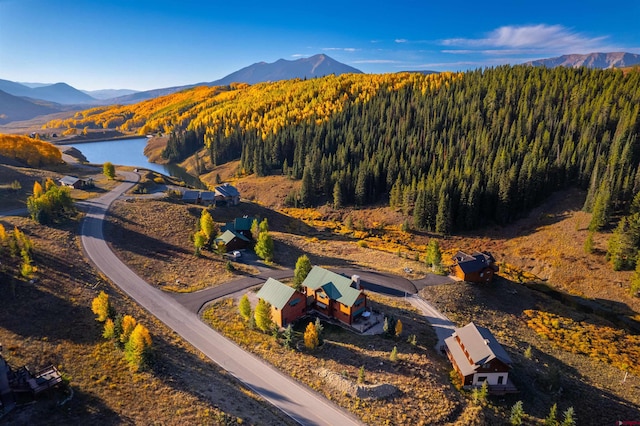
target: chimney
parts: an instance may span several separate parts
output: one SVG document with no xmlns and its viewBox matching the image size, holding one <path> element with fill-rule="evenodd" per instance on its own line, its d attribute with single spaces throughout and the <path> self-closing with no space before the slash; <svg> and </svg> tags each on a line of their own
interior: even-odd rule
<svg viewBox="0 0 640 426">
<path fill-rule="evenodd" d="M 359 290 L 361 289 L 360 280 L 360 276 L 358 275 L 352 275 L 351 279 L 354 284 L 356 289 Z"/>
</svg>

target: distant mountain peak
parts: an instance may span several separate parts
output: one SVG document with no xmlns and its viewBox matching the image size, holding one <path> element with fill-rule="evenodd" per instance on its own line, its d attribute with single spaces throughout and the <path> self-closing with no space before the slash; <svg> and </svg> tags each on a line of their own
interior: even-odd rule
<svg viewBox="0 0 640 426">
<path fill-rule="evenodd" d="M 272 63 L 263 62 L 259 62 L 239 70 L 219 80 L 207 84 L 212 86 L 215 85 L 225 85 L 235 82 L 242 82 L 252 84 L 269 81 L 273 81 L 286 80 L 296 78 L 309 78 L 320 77 L 332 74 L 338 75 L 348 73 L 362 73 L 362 71 L 337 61 L 324 54 L 317 54 L 312 56 L 293 60 L 280 59 Z"/>
<path fill-rule="evenodd" d="M 530 61 L 525 63 L 525 65 L 540 66 L 550 67 L 551 68 L 561 66 L 574 68 L 584 66 L 588 68 L 597 68 L 602 69 L 627 67 L 640 64 L 640 55 L 626 52 L 609 52 L 607 53 L 597 52 L 586 54 L 568 54 L 557 57 Z"/>
</svg>

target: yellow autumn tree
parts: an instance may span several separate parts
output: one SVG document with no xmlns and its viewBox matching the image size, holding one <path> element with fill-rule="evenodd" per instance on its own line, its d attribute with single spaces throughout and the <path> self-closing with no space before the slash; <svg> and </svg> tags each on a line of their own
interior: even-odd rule
<svg viewBox="0 0 640 426">
<path fill-rule="evenodd" d="M 107 318 L 104 325 L 103 332 L 103 337 L 106 339 L 113 339 L 115 336 L 115 325 L 114 321 L 110 318 Z"/>
<path fill-rule="evenodd" d="M 100 322 L 106 321 L 109 316 L 110 312 L 110 304 L 108 295 L 102 290 L 97 297 L 93 299 L 92 304 L 92 309 L 93 313 L 97 315 L 96 320 Z"/>
<path fill-rule="evenodd" d="M 37 181 L 34 182 L 33 191 L 33 198 L 35 199 L 40 198 L 43 194 L 43 189 L 41 184 Z"/>
<path fill-rule="evenodd" d="M 120 342 L 124 343 L 128 342 L 131 335 L 137 324 L 137 321 L 130 315 L 125 315 L 122 319 L 121 327 Z"/>
<path fill-rule="evenodd" d="M 401 335 L 403 326 L 401 320 L 399 320 L 396 322 L 395 329 L 395 334 L 398 338 Z"/>
<path fill-rule="evenodd" d="M 150 348 L 152 344 L 151 336 L 148 329 L 143 324 L 137 324 L 133 330 L 128 340 L 125 345 L 125 358 L 129 363 L 132 369 L 137 370 L 144 365 Z"/>
<path fill-rule="evenodd" d="M 317 330 L 313 322 L 309 322 L 306 328 L 304 335 L 304 341 L 305 347 L 312 350 L 318 347 L 319 343 L 319 338 Z"/>
</svg>

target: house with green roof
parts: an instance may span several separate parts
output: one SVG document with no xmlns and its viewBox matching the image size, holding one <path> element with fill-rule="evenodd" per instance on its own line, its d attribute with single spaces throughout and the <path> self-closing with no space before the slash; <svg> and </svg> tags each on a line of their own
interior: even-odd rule
<svg viewBox="0 0 640 426">
<path fill-rule="evenodd" d="M 314 310 L 327 317 L 336 319 L 346 324 L 351 325 L 357 317 L 361 315 L 366 311 L 367 301 L 366 295 L 360 287 L 358 282 L 349 278 L 317 266 L 314 266 L 302 284 L 307 298 L 307 310 Z"/>
<path fill-rule="evenodd" d="M 231 230 L 226 230 L 219 236 L 214 240 L 214 244 L 219 248 L 223 243 L 227 252 L 237 250 L 248 248 L 251 244 L 250 240 L 242 234 Z"/>
<path fill-rule="evenodd" d="M 302 317 L 306 311 L 305 295 L 289 286 L 273 278 L 269 278 L 258 292 L 257 297 L 267 302 L 271 305 L 271 316 L 273 321 L 280 327 L 284 327 Z"/>
</svg>

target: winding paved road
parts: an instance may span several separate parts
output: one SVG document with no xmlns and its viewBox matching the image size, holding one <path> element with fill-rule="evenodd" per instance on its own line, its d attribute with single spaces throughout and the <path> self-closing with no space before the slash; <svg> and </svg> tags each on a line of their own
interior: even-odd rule
<svg viewBox="0 0 640 426">
<path fill-rule="evenodd" d="M 122 173 L 126 181 L 107 194 L 86 204 L 88 211 L 81 228 L 81 241 L 87 256 L 110 280 L 124 291 L 133 299 L 203 353 L 261 396 L 299 423 L 305 425 L 361 425 L 360 421 L 322 396 L 280 372 L 262 360 L 248 353 L 203 323 L 198 316 L 173 298 L 148 284 L 120 261 L 107 245 L 103 233 L 103 221 L 108 208 L 113 201 L 136 183 L 139 177 L 136 173 Z"/>
</svg>

